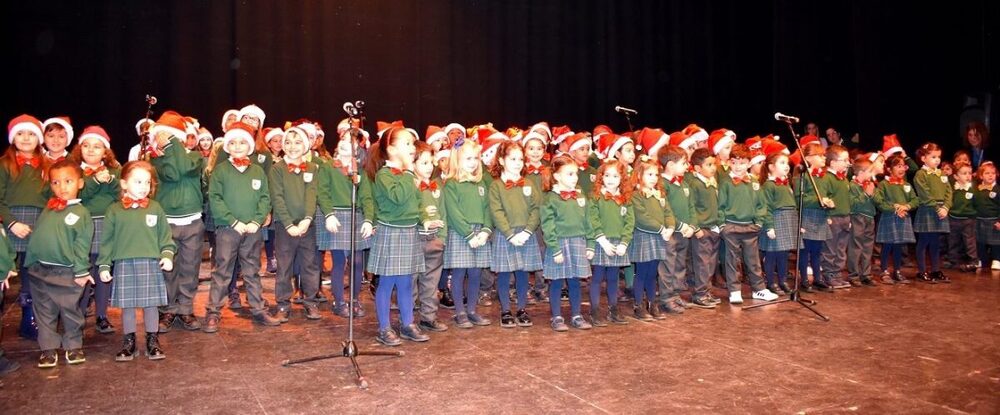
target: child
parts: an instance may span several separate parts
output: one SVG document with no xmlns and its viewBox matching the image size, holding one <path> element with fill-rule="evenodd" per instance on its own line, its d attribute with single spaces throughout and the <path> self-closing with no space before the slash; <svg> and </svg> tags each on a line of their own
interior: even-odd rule
<svg viewBox="0 0 1000 415">
<path fill-rule="evenodd" d="M 436 332 L 446 331 L 449 327 L 436 319 L 440 302 L 434 289 L 439 289 L 443 268 L 444 241 L 447 236 L 446 220 L 447 216 L 446 206 L 443 202 L 442 195 L 443 185 L 440 179 L 434 177 L 435 166 L 430 145 L 423 142 L 416 142 L 416 161 L 414 169 L 420 200 L 420 213 L 421 223 L 418 229 L 419 238 L 422 242 L 425 271 L 413 275 L 415 289 L 413 296 L 420 303 L 420 328 Z"/>
<path fill-rule="evenodd" d="M 596 169 L 589 165 L 588 161 L 591 151 L 593 142 L 589 133 L 584 132 L 575 134 L 566 139 L 566 144 L 567 154 L 571 156 L 580 169 L 579 176 L 579 186 L 585 195 L 589 195 L 592 190 L 594 181 L 596 181 Z"/>
<path fill-rule="evenodd" d="M 117 202 L 120 196 L 120 187 L 119 180 L 121 167 L 110 147 L 109 136 L 101 126 L 89 126 L 83 130 L 78 145 L 73 150 L 69 158 L 83 170 L 84 186 L 79 195 L 82 204 L 92 216 L 94 225 L 94 235 L 90 249 L 91 277 L 96 280 L 92 290 L 95 303 L 96 325 L 97 331 L 105 334 L 114 332 L 113 326 L 107 318 L 107 309 L 111 291 L 111 285 L 100 281 L 96 260 L 100 247 L 105 213 L 109 206 Z M 80 302 L 81 309 L 86 311 L 92 297 L 86 290 Z"/>
<path fill-rule="evenodd" d="M 660 182 L 660 173 L 658 163 L 650 157 L 643 155 L 637 163 L 631 181 L 635 189 L 631 198 L 635 219 L 634 231 L 630 253 L 630 261 L 636 264 L 636 274 L 632 289 L 634 298 L 634 315 L 637 320 L 648 321 L 666 318 L 660 312 L 655 299 L 657 286 L 657 274 L 660 262 L 668 259 L 667 254 L 666 242 L 670 240 L 675 230 L 676 222 L 667 202 L 665 191 Z"/>
<path fill-rule="evenodd" d="M 17 275 L 17 271 L 16 254 L 8 238 L 7 233 L 4 228 L 0 228 L 0 295 L 3 295 L 9 287 L 10 278 Z M 17 362 L 7 359 L 4 350 L 0 344 L 0 377 L 15 371 L 21 367 Z M 0 307 L 0 320 L 3 316 L 3 307 Z M 0 338 L 2 338 L 2 325 L 0 325 Z"/>
<path fill-rule="evenodd" d="M 48 118 L 43 124 L 43 142 L 47 150 L 44 154 L 50 163 L 54 163 L 65 159 L 69 154 L 67 147 L 72 143 L 74 136 L 74 131 L 71 125 L 69 117 L 65 116 Z"/>
<path fill-rule="evenodd" d="M 534 126 L 524 137 L 523 144 L 525 160 L 524 175 L 527 181 L 531 183 L 533 189 L 539 190 L 543 188 L 543 171 L 548 168 L 548 155 L 546 152 L 548 132 L 547 125 L 540 123 Z M 528 299 L 529 305 L 541 301 L 546 301 L 545 281 L 541 271 L 535 271 L 534 276 L 534 284 L 532 290 L 532 295 Z M 540 256 L 545 254 L 544 236 L 540 234 L 536 236 Z"/>
<path fill-rule="evenodd" d="M 760 183 L 753 181 L 748 172 L 752 155 L 749 149 L 743 145 L 735 145 L 730 154 L 728 180 L 722 180 L 719 187 L 719 210 L 723 222 L 721 234 L 726 246 L 727 287 L 730 294 L 730 304 L 743 304 L 738 265 L 742 258 L 742 266 L 752 290 L 752 298 L 765 301 L 773 301 L 779 297 L 766 287 L 761 272 L 758 240 L 767 211 L 763 196 L 759 194 Z"/>
<path fill-rule="evenodd" d="M 297 125 L 285 130 L 282 148 L 284 155 L 278 163 L 273 164 L 267 175 L 276 233 L 275 245 L 278 269 L 275 285 L 275 295 L 278 308 L 275 315 L 281 323 L 288 321 L 290 314 L 290 303 L 293 293 L 292 280 L 294 267 L 298 266 L 301 289 L 303 293 L 303 306 L 308 320 L 317 320 L 321 317 L 315 300 L 320 286 L 319 271 L 315 258 L 317 254 L 315 230 L 311 225 L 317 204 L 316 173 L 318 165 L 306 161 L 305 156 L 308 150 L 308 133 Z"/>
<path fill-rule="evenodd" d="M 561 302 L 560 293 L 563 286 L 558 280 L 565 280 L 568 287 L 568 294 L 571 307 L 571 316 L 570 324 L 575 328 L 585 330 L 593 327 L 581 316 L 581 303 L 580 280 L 591 276 L 589 261 L 593 255 L 593 241 L 587 241 L 586 237 L 590 231 L 589 222 L 586 218 L 586 196 L 576 188 L 579 168 L 570 156 L 558 156 L 552 160 L 550 173 L 546 174 L 544 184 L 546 192 L 541 214 L 541 222 L 547 250 L 543 266 L 545 278 L 549 280 L 549 303 L 552 316 L 551 326 L 554 331 L 563 332 L 569 330 L 560 311 Z"/>
<path fill-rule="evenodd" d="M 778 289 L 785 294 L 790 294 L 791 290 L 786 284 L 788 269 L 789 251 L 796 248 L 798 215 L 795 201 L 788 177 L 790 170 L 788 155 L 777 151 L 767 156 L 764 163 L 768 174 L 760 178 L 762 197 L 766 206 L 766 211 L 760 237 L 760 247 L 765 252 L 764 273 L 768 289 L 775 293 Z"/>
<path fill-rule="evenodd" d="M 909 216 L 909 211 L 917 207 L 919 202 L 912 188 L 905 178 L 908 168 L 906 160 L 902 154 L 894 154 L 886 160 L 885 166 L 888 170 L 888 177 L 877 185 L 873 198 L 876 205 L 882 213 L 877 224 L 876 242 L 882 244 L 881 259 L 880 263 L 883 270 L 882 282 L 886 284 L 900 283 L 907 284 L 912 282 L 902 275 L 900 268 L 902 264 L 902 252 L 904 244 L 915 242 L 913 229 Z M 893 272 L 890 274 L 889 255 L 893 260 L 892 266 Z"/>
<path fill-rule="evenodd" d="M 322 216 L 318 216 L 315 220 L 323 220 L 323 226 L 317 228 L 317 246 L 320 252 L 332 251 L 331 289 L 334 295 L 333 312 L 339 316 L 348 318 L 352 309 L 355 317 L 364 317 L 366 314 L 359 297 L 364 269 L 363 265 L 364 251 L 371 247 L 373 227 L 373 220 L 375 209 L 372 198 L 370 181 L 357 174 L 357 157 L 352 155 L 352 147 L 359 149 L 357 130 L 348 129 L 338 142 L 331 160 L 320 165 L 317 198 Z M 350 254 L 352 235 L 355 242 L 354 262 L 351 267 L 353 278 L 350 285 L 354 295 L 354 304 L 348 304 L 344 299 L 344 274 Z M 354 190 L 352 180 L 358 185 L 356 199 L 358 209 L 355 213 L 355 230 L 351 233 L 351 195 Z"/>
<path fill-rule="evenodd" d="M 731 152 L 735 144 L 736 135 L 733 131 L 723 128 L 714 131 L 708 136 L 707 148 L 716 156 L 718 167 L 717 171 L 724 172 L 728 172 L 730 167 L 730 160 Z"/>
<path fill-rule="evenodd" d="M 975 272 L 979 260 L 976 245 L 976 210 L 974 200 L 974 191 L 972 180 L 972 169 L 970 164 L 966 162 L 955 162 L 954 185 L 952 195 L 952 208 L 949 212 L 949 226 L 948 241 L 950 262 L 963 271 L 970 272 Z"/>
<path fill-rule="evenodd" d="M 799 260 L 800 290 L 807 292 L 813 292 L 813 288 L 825 292 L 833 292 L 833 288 L 825 283 L 820 262 L 824 241 L 830 239 L 832 234 L 825 209 L 834 208 L 833 201 L 827 197 L 829 193 L 826 182 L 823 178 L 826 161 L 825 151 L 815 136 L 808 135 L 802 137 L 804 159 L 806 163 L 803 168 L 808 170 L 798 174 L 809 174 L 813 178 L 804 177 L 800 180 L 793 177 L 794 198 L 802 201 L 801 207 L 801 226 L 803 245 L 799 250 L 798 255 Z M 813 274 L 813 283 L 810 287 L 807 277 L 810 266 Z"/>
<path fill-rule="evenodd" d="M 850 213 L 851 209 L 850 190 L 850 183 L 847 177 L 847 170 L 850 165 L 848 150 L 841 145 L 831 144 L 826 150 L 826 165 L 827 171 L 822 179 L 827 191 L 827 195 L 833 202 L 834 207 L 827 211 L 827 221 L 831 232 L 830 236 L 823 245 L 821 257 L 821 264 L 824 284 L 836 289 L 852 287 L 843 279 L 842 274 L 846 267 L 846 254 L 851 236 L 850 230 L 851 224 Z"/>
<path fill-rule="evenodd" d="M 220 308 L 228 295 L 230 281 L 235 278 L 234 269 L 237 263 L 242 274 L 253 321 L 264 326 L 277 326 L 281 322 L 267 314 L 262 296 L 263 292 L 259 276 L 260 256 L 263 241 L 260 228 L 271 208 L 267 177 L 262 167 L 252 163 L 248 157 L 254 150 L 254 141 L 251 128 L 240 122 L 235 122 L 224 135 L 223 147 L 229 158 L 215 167 L 209 181 L 208 198 L 216 227 L 215 234 L 214 267 L 208 301 L 206 305 L 206 319 L 203 331 L 207 333 L 217 333 L 221 318 Z"/>
<path fill-rule="evenodd" d="M 491 265 L 490 248 L 487 244 L 492 231 L 492 218 L 488 210 L 487 187 L 483 180 L 483 168 L 480 158 L 480 145 L 471 140 L 464 140 L 458 147 L 453 149 L 450 164 L 450 172 L 444 187 L 445 204 L 448 208 L 447 223 L 448 235 L 444 257 L 444 268 L 452 270 L 452 292 L 456 306 L 455 319 L 457 327 L 465 329 L 475 326 L 488 326 L 490 321 L 476 313 L 480 283 L 481 269 Z"/>
<path fill-rule="evenodd" d="M 618 324 L 628 324 L 618 309 L 618 277 L 622 269 L 630 265 L 628 247 L 631 242 L 635 228 L 635 215 L 631 203 L 632 193 L 624 162 L 608 157 L 598 170 L 595 185 L 587 215 L 590 222 L 590 232 L 588 239 L 595 240 L 600 249 L 595 249 L 592 265 L 594 277 L 590 283 L 591 320 L 594 326 L 602 327 L 607 325 L 607 321 Z M 602 280 L 607 286 L 607 297 L 609 313 L 607 320 L 602 319 L 599 306 Z"/>
<path fill-rule="evenodd" d="M 916 257 L 918 269 L 918 280 L 931 283 L 946 282 L 951 282 L 940 270 L 940 233 L 949 234 L 949 223 L 946 219 L 951 208 L 953 191 L 948 180 L 948 175 L 943 174 L 938 167 L 941 160 L 941 148 L 933 143 L 926 143 L 917 149 L 917 156 L 923 165 L 914 177 L 914 188 L 919 202 L 914 220 L 913 227 L 917 237 Z M 930 262 L 931 268 L 929 273 L 925 263 Z M 929 259 L 925 262 L 925 254 L 931 255 Z"/>
<path fill-rule="evenodd" d="M 704 308 L 722 302 L 710 292 L 710 281 L 718 264 L 718 252 L 720 245 L 720 227 L 722 223 L 718 200 L 718 183 L 716 179 L 717 165 L 714 157 L 708 149 L 695 149 L 690 157 L 694 172 L 685 178 L 694 204 L 694 221 L 699 229 L 695 232 L 691 248 L 691 254 L 693 285 L 692 304 L 702 304 Z"/>
<path fill-rule="evenodd" d="M 868 286 L 874 286 L 875 284 L 871 277 L 871 263 L 875 234 L 875 216 L 877 211 L 872 197 L 875 190 L 873 163 L 869 157 L 858 157 L 853 164 L 854 177 L 850 184 L 851 224 L 850 228 L 851 236 L 847 249 L 847 261 L 848 277 L 851 285 L 857 286 L 862 284 Z"/>
<path fill-rule="evenodd" d="M 500 145 L 496 162 L 492 168 L 495 179 L 488 190 L 490 215 L 497 232 L 494 238 L 491 256 L 491 269 L 498 274 L 497 286 L 501 307 L 500 326 L 506 328 L 519 327 L 529 327 L 534 325 L 526 311 L 528 286 L 528 273 L 542 269 L 542 259 L 536 235 L 540 224 L 539 212 L 542 192 L 522 176 L 524 164 L 524 153 L 517 141 L 507 141 Z M 511 313 L 509 288 L 512 273 L 514 277 L 517 297 L 517 313 L 516 317 Z"/>
<path fill-rule="evenodd" d="M 89 272 L 89 250 L 94 231 L 93 222 L 89 213 L 77 197 L 83 186 L 82 171 L 74 162 L 62 160 L 49 167 L 48 178 L 53 195 L 38 218 L 33 235 L 28 244 L 24 263 L 32 279 L 31 292 L 38 331 L 38 342 L 41 353 L 38 362 L 38 368 L 48 368 L 56 366 L 58 359 L 56 349 L 62 346 L 68 364 L 78 364 L 86 361 L 82 348 L 84 315 L 78 304 L 86 284 L 94 282 Z M 64 329 L 61 337 L 57 331 L 60 323 Z"/>
<path fill-rule="evenodd" d="M 20 336 L 33 340 L 37 337 L 37 329 L 33 315 L 30 288 L 31 278 L 23 264 L 25 250 L 37 219 L 46 203 L 46 198 L 50 192 L 45 179 L 48 162 L 41 151 L 42 125 L 34 116 L 23 114 L 11 120 L 8 126 L 9 145 L 0 161 L 0 216 L 4 221 L 10 234 L 10 239 L 19 260 L 19 274 L 21 282 L 19 297 L 22 315 L 19 331 Z"/>
<path fill-rule="evenodd" d="M 412 166 L 415 160 L 415 134 L 401 127 L 389 127 L 373 146 L 368 156 L 365 172 L 373 183 L 373 196 L 377 212 L 379 228 L 375 235 L 368 263 L 368 271 L 380 276 L 375 299 L 376 312 L 379 326 L 376 341 L 388 346 L 397 346 L 402 343 L 390 325 L 390 304 L 393 288 L 396 288 L 401 322 L 400 336 L 410 341 L 423 342 L 430 339 L 413 322 L 412 275 L 425 271 L 424 258 L 419 239 L 417 227 L 420 217 L 418 191 L 412 171 Z M 476 156 L 474 162 L 480 164 Z"/>
<path fill-rule="evenodd" d="M 1000 221 L 998 217 L 1000 213 L 1000 198 L 998 198 L 998 187 L 996 183 L 996 168 L 993 162 L 982 162 L 978 170 L 979 184 L 976 188 L 973 199 L 976 208 L 977 226 L 977 251 L 982 267 L 986 269 L 988 262 L 991 270 L 1000 270 Z"/>
<path fill-rule="evenodd" d="M 689 305 L 680 298 L 682 292 L 686 291 L 686 280 L 690 247 L 692 243 L 691 238 L 697 230 L 694 201 L 691 197 L 690 186 L 683 179 L 689 168 L 686 151 L 678 146 L 668 145 L 659 150 L 658 162 L 664 166 L 661 176 L 661 182 L 667 194 L 667 200 L 676 221 L 675 231 L 670 240 L 666 242 L 667 259 L 661 262 L 658 271 L 660 295 L 659 300 L 660 307 L 669 313 L 680 314 Z M 715 308 L 714 304 L 703 302 L 701 297 L 695 296 L 690 304 L 694 307 L 703 308 Z"/>
</svg>

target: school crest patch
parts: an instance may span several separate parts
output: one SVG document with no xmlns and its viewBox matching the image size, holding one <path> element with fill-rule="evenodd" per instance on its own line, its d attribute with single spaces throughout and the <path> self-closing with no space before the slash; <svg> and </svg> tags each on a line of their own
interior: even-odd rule
<svg viewBox="0 0 1000 415">
<path fill-rule="evenodd" d="M 304 172 L 303 175 L 303 179 L 305 183 L 311 183 L 313 179 L 313 173 L 308 172 Z"/>
<path fill-rule="evenodd" d="M 157 225 L 158 219 L 158 215 L 148 214 L 145 217 L 145 221 L 147 226 L 150 227 L 154 227 Z"/>
<path fill-rule="evenodd" d="M 967 200 L 971 200 L 973 197 L 973 193 L 969 192 L 967 192 L 965 193 L 965 197 Z"/>
<path fill-rule="evenodd" d="M 586 198 L 582 197 L 580 197 L 576 199 L 577 203 L 581 208 L 586 206 Z"/>
<path fill-rule="evenodd" d="M 621 206 L 620 210 L 620 214 L 621 216 L 625 216 L 627 213 L 627 207 L 625 206 Z"/>
<path fill-rule="evenodd" d="M 262 154 L 258 154 L 257 160 L 258 158 L 258 163 L 264 163 L 266 160 L 266 155 Z"/>
<path fill-rule="evenodd" d="M 910 185 L 904 185 L 903 188 L 906 193 L 907 193 L 911 192 L 912 188 Z"/>
<path fill-rule="evenodd" d="M 522 187 L 522 192 L 525 197 L 530 197 L 532 194 L 532 188 L 529 186 L 526 186 Z"/>
<path fill-rule="evenodd" d="M 754 191 L 758 191 L 760 187 L 759 183 L 757 182 L 752 182 L 751 184 Z"/>
<path fill-rule="evenodd" d="M 434 199 L 439 199 L 441 194 L 441 191 L 439 190 L 432 190 L 431 194 Z"/>
<path fill-rule="evenodd" d="M 257 179 L 252 179 L 251 184 L 252 189 L 255 190 L 260 190 L 261 186 L 261 180 Z"/>
<path fill-rule="evenodd" d="M 690 197 L 690 192 L 689 188 L 685 187 L 684 189 L 683 187 L 683 191 L 685 195 L 685 197 Z"/>
<path fill-rule="evenodd" d="M 597 182 L 596 181 L 596 174 L 590 174 L 589 176 L 591 183 Z"/>
<path fill-rule="evenodd" d="M 485 195 L 485 189 L 483 186 L 479 186 L 478 188 L 478 192 L 479 196 L 484 197 Z"/>
<path fill-rule="evenodd" d="M 76 224 L 80 218 L 79 216 L 73 213 L 69 213 L 65 216 L 64 220 L 65 224 L 69 226 L 72 226 Z"/>
<path fill-rule="evenodd" d="M 941 182 L 947 184 L 949 182 L 948 177 L 949 176 L 941 176 Z"/>
</svg>

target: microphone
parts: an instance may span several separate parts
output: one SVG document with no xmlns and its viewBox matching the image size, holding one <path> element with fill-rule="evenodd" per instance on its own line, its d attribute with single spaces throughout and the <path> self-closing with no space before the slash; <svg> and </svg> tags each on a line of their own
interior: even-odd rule
<svg viewBox="0 0 1000 415">
<path fill-rule="evenodd" d="M 775 120 L 780 121 L 784 121 L 790 123 L 799 123 L 800 121 L 801 120 L 797 117 L 789 115 L 786 115 L 780 112 L 776 112 L 774 115 Z"/>
<path fill-rule="evenodd" d="M 615 111 L 620 113 L 633 115 L 637 115 L 637 111 L 636 110 L 620 106 L 615 106 L 614 109 Z"/>
<path fill-rule="evenodd" d="M 155 96 L 147 95 L 149 94 L 145 95 L 145 99 L 147 103 L 147 104 L 151 106 L 156 104 L 157 103 L 157 99 Z"/>
<path fill-rule="evenodd" d="M 354 104 L 350 102 L 345 102 L 342 107 L 345 113 L 351 117 L 357 116 L 358 112 L 358 107 Z"/>
</svg>

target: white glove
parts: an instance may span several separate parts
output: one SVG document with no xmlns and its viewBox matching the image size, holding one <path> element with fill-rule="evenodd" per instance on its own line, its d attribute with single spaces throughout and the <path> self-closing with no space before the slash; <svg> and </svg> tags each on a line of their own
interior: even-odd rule
<svg viewBox="0 0 1000 415">
<path fill-rule="evenodd" d="M 326 230 L 332 233 L 337 233 L 339 230 L 340 224 L 339 220 L 333 215 L 329 215 L 325 220 L 325 226 Z"/>
<path fill-rule="evenodd" d="M 468 240 L 468 244 L 470 248 L 475 249 L 483 246 L 478 235 Z"/>
<path fill-rule="evenodd" d="M 660 233 L 663 240 L 669 242 L 674 232 L 674 228 L 664 228 Z"/>
<path fill-rule="evenodd" d="M 245 230 L 247 234 L 252 234 L 256 233 L 259 229 L 261 227 L 255 223 L 249 223 L 244 226 L 246 226 Z"/>
<path fill-rule="evenodd" d="M 684 238 L 691 238 L 697 231 L 697 229 L 687 224 L 684 224 L 681 231 Z"/>
<path fill-rule="evenodd" d="M 510 237 L 509 242 L 516 247 L 521 247 L 526 243 L 530 236 L 526 231 L 522 231 Z"/>
<path fill-rule="evenodd" d="M 767 234 L 768 238 L 774 240 L 772 239 L 776 239 L 776 233 L 775 229 L 769 229 L 766 234 Z"/>
<path fill-rule="evenodd" d="M 311 225 L 311 223 L 312 219 L 308 217 L 303 219 L 303 220 L 299 222 L 298 227 L 302 230 L 302 234 L 306 233 Z"/>
<path fill-rule="evenodd" d="M 618 244 L 615 249 L 617 256 L 625 256 L 627 253 L 627 245 L 623 244 Z"/>
<path fill-rule="evenodd" d="M 361 227 L 360 231 L 363 239 L 367 239 L 371 237 L 372 236 L 374 232 L 373 225 L 369 222 L 364 222 Z"/>
<path fill-rule="evenodd" d="M 286 232 L 291 236 L 294 237 L 298 237 L 302 234 L 302 230 L 296 225 L 293 225 L 286 228 Z"/>
<path fill-rule="evenodd" d="M 243 234 L 247 233 L 246 227 L 247 225 L 241 222 L 236 222 L 233 226 L 233 230 L 242 235 Z"/>
<path fill-rule="evenodd" d="M 112 278 L 111 272 L 107 271 L 101 271 L 99 275 L 101 281 L 105 283 L 107 283 L 111 282 Z"/>
<path fill-rule="evenodd" d="M 476 237 L 478 238 L 480 243 L 479 246 L 483 246 L 487 244 L 490 233 L 483 231 L 481 231 Z"/>
<path fill-rule="evenodd" d="M 562 253 L 558 254 L 553 257 L 553 261 L 557 264 L 562 264 L 564 261 L 564 257 Z"/>
<path fill-rule="evenodd" d="M 615 246 L 605 237 L 603 236 L 596 240 L 607 256 L 616 256 Z"/>
<path fill-rule="evenodd" d="M 172 271 L 173 267 L 173 262 L 171 259 L 167 258 L 162 258 L 159 263 L 162 270 L 167 272 Z"/>
</svg>

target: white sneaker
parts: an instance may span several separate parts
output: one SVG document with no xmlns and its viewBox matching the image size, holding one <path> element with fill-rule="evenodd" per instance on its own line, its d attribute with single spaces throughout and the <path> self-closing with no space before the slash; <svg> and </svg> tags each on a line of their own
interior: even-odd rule
<svg viewBox="0 0 1000 415">
<path fill-rule="evenodd" d="M 977 269 L 980 268 L 982 268 L 983 262 L 981 261 L 977 261 L 976 264 L 975 263 Z"/>
<path fill-rule="evenodd" d="M 768 289 L 764 289 L 762 290 L 753 292 L 752 297 L 753 299 L 758 300 L 769 301 L 773 301 L 779 298 L 779 296 Z"/>
<path fill-rule="evenodd" d="M 743 303 L 743 299 L 741 293 L 741 291 L 732 291 L 729 298 L 729 302 L 732 304 L 741 304 Z"/>
<path fill-rule="evenodd" d="M 991 269 L 994 270 L 1000 270 L 1000 261 L 997 260 L 993 260 L 991 264 Z"/>
<path fill-rule="evenodd" d="M 814 275 L 813 274 L 813 271 L 811 267 L 812 266 L 807 266 L 806 274 L 810 276 Z"/>
</svg>

